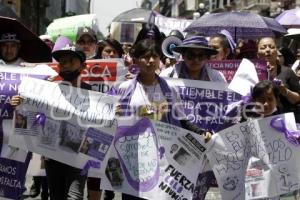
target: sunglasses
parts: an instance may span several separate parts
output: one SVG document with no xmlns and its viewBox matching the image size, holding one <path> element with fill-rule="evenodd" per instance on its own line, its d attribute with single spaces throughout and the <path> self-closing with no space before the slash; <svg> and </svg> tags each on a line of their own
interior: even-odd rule
<svg viewBox="0 0 300 200">
<path fill-rule="evenodd" d="M 185 51 L 186 58 L 189 60 L 193 60 L 197 58 L 200 60 L 204 60 L 204 59 L 209 57 L 203 52 L 196 53 L 192 51 L 187 51 L 186 53 Z"/>
</svg>

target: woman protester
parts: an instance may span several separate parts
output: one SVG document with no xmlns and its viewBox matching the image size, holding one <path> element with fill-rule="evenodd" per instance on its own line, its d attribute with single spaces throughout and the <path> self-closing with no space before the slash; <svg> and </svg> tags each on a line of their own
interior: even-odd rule
<svg viewBox="0 0 300 200">
<path fill-rule="evenodd" d="M 264 37 L 258 40 L 258 50 L 257 52 L 258 58 L 263 59 L 267 62 L 268 80 L 280 80 L 279 90 L 279 94 L 280 104 L 279 106 L 284 113 L 289 112 L 294 112 L 296 121 L 300 123 L 300 115 L 297 110 L 297 105 L 300 101 L 300 85 L 297 76 L 293 70 L 287 67 L 280 65 L 277 58 L 277 52 L 278 50 L 274 38 L 270 37 Z"/>
<path fill-rule="evenodd" d="M 122 46 L 117 40 L 111 38 L 107 38 L 98 42 L 98 48 L 96 56 L 96 58 L 102 59 L 121 58 L 124 53 Z M 100 189 L 101 178 L 97 178 L 89 177 L 87 180 L 88 195 L 88 199 L 91 200 L 100 200 L 102 191 Z M 114 192 L 110 191 L 105 191 L 104 194 L 104 200 L 112 200 L 115 196 Z"/>
<path fill-rule="evenodd" d="M 210 47 L 211 47 L 218 51 L 218 53 L 214 55 L 212 55 L 210 59 L 213 60 L 224 60 L 233 59 L 235 55 L 236 44 L 233 39 L 230 33 L 226 30 L 223 30 L 219 33 L 211 37 L 208 43 Z"/>
<path fill-rule="evenodd" d="M 226 82 L 224 75 L 220 72 L 216 70 L 212 69 L 206 65 L 206 61 L 213 55 L 217 55 L 218 51 L 208 46 L 208 41 L 202 36 L 192 34 L 192 35 L 187 35 L 182 44 L 174 48 L 173 51 L 180 53 L 182 55 L 183 61 L 178 62 L 174 67 L 167 68 L 161 72 L 160 76 L 164 77 L 181 78 L 186 79 L 207 81 L 222 82 Z"/>
<path fill-rule="evenodd" d="M 122 58 L 124 51 L 121 44 L 116 40 L 111 38 L 107 38 L 107 39 L 102 40 L 98 42 L 98 49 L 97 54 L 100 59 L 118 58 Z"/>
<path fill-rule="evenodd" d="M 201 135 L 204 134 L 207 141 L 211 135 L 210 133 L 191 124 L 185 117 L 182 106 L 180 103 L 181 101 L 176 89 L 171 86 L 162 78 L 156 75 L 156 70 L 159 68 L 161 52 L 161 46 L 150 39 L 144 39 L 146 40 L 141 40 L 134 45 L 131 54 L 134 62 L 139 68 L 139 73 L 134 79 L 126 81 L 120 85 L 118 92 L 121 97 L 120 100 L 120 109 L 117 113 L 124 118 L 128 117 L 132 120 L 143 117 L 161 121 L 182 127 L 195 132 Z M 121 199 L 126 200 L 142 199 L 127 194 L 123 194 Z M 120 126 L 123 122 L 121 119 L 119 123 Z"/>
<path fill-rule="evenodd" d="M 211 68 L 207 64 L 206 66 L 206 61 L 212 56 L 218 54 L 218 51 L 208 45 L 208 41 L 202 36 L 195 34 L 190 34 L 192 35 L 187 35 L 182 44 L 174 48 L 173 51 L 180 53 L 182 55 L 183 61 L 178 62 L 174 67 L 168 68 L 161 72 L 160 76 L 170 77 L 175 78 L 181 78 L 185 79 L 206 81 L 221 82 L 226 82 L 224 75 L 220 72 Z M 204 191 L 203 195 L 192 198 L 194 199 L 204 199 L 206 194 Z M 210 176 L 214 178 L 214 175 L 212 171 L 208 171 L 206 176 Z M 210 188 L 207 186 L 207 190 Z"/>
</svg>

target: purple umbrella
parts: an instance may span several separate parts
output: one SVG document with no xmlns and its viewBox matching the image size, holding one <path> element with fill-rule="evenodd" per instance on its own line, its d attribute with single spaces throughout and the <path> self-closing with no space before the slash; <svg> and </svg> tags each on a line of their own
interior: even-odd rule
<svg viewBox="0 0 300 200">
<path fill-rule="evenodd" d="M 275 18 L 280 24 L 289 28 L 300 28 L 300 9 L 298 8 L 293 9 L 284 11 L 278 16 Z"/>
<path fill-rule="evenodd" d="M 206 36 L 211 36 L 216 34 L 224 29 L 230 32 L 236 41 L 238 38 L 245 39 L 256 39 L 261 37 L 270 36 L 275 36 L 282 35 L 287 33 L 285 29 L 277 22 L 274 19 L 270 18 L 263 17 L 257 14 L 250 13 L 244 12 L 224 12 L 220 13 L 216 13 L 205 15 L 194 21 L 183 31 L 187 32 L 191 32 L 195 31 L 200 33 Z"/>
</svg>

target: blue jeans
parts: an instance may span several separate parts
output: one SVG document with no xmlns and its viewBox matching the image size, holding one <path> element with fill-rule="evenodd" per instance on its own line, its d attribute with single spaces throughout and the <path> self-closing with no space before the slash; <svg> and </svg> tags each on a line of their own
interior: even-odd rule
<svg viewBox="0 0 300 200">
<path fill-rule="evenodd" d="M 85 176 L 81 176 L 80 174 L 81 170 L 62 163 L 58 162 L 54 160 L 46 160 L 45 163 L 45 167 L 48 180 L 48 182 L 50 193 L 50 198 L 54 200 L 83 200 L 84 194 L 84 190 L 87 177 L 85 174 Z"/>
</svg>

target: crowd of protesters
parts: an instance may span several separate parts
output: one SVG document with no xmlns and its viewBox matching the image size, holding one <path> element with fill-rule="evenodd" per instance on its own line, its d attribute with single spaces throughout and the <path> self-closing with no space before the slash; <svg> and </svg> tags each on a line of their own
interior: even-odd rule
<svg viewBox="0 0 300 200">
<path fill-rule="evenodd" d="M 272 37 L 263 37 L 256 40 L 243 40 L 235 41 L 227 30 L 223 30 L 209 38 L 205 37 L 198 33 L 187 33 L 184 38 L 182 32 L 175 30 L 169 35 L 176 35 L 182 40 L 181 44 L 173 48 L 173 53 L 178 55 L 171 58 L 163 54 L 162 44 L 166 36 L 160 32 L 158 27 L 152 24 L 143 27 L 133 44 L 122 43 L 109 36 L 99 41 L 96 34 L 90 27 L 83 27 L 78 30 L 75 44 L 66 37 L 60 36 L 56 41 L 52 41 L 51 37 L 45 35 L 40 37 L 52 50 L 53 62 L 58 62 L 59 74 L 63 80 L 75 87 L 91 90 L 91 85 L 79 80 L 81 71 L 85 68 L 85 61 L 89 59 L 103 59 L 122 58 L 129 71 L 126 77 L 127 81 L 122 82 L 118 89 L 118 93 L 121 97 L 119 103 L 128 107 L 117 111 L 116 116 L 123 116 L 134 115 L 160 121 L 175 125 L 197 133 L 208 142 L 213 133 L 209 130 L 205 130 L 191 123 L 186 117 L 182 107 L 176 106 L 176 119 L 168 110 L 174 105 L 181 101 L 177 90 L 166 82 L 165 77 L 226 83 L 224 75 L 219 71 L 211 68 L 206 64 L 208 60 L 251 59 L 263 59 L 266 63 L 267 79 L 256 84 L 252 90 L 251 99 L 257 108 L 247 117 L 243 116 L 241 121 L 283 113 L 294 112 L 296 122 L 300 122 L 300 111 L 298 105 L 300 101 L 300 65 L 295 67 L 295 71 L 291 68 L 297 60 L 297 53 L 287 47 L 278 46 L 277 40 Z M 100 191 L 101 178 L 89 178 L 85 175 L 80 174 L 81 170 L 48 158 L 43 158 L 46 171 L 46 177 L 34 177 L 30 193 L 31 197 L 37 197 L 42 189 L 42 200 L 62 200 L 66 199 L 79 200 L 84 199 L 84 189 L 87 182 L 88 200 L 99 200 L 103 194 L 105 200 L 114 199 L 114 191 Z M 0 34 L 0 57 L 3 62 L 9 65 L 19 65 L 25 61 L 19 54 L 22 42 L 17 33 L 11 32 Z M 23 102 L 20 96 L 14 96 L 10 102 L 15 107 Z M 142 199 L 124 193 L 121 199 Z M 126 112 L 135 108 L 133 113 Z"/>
</svg>

